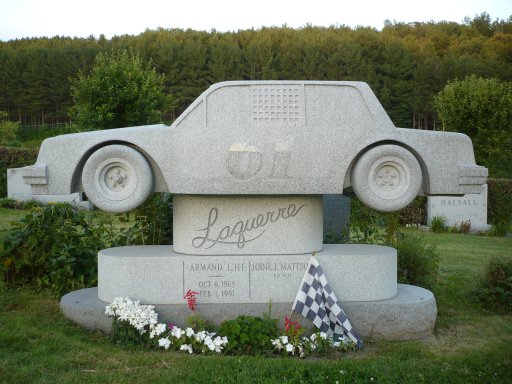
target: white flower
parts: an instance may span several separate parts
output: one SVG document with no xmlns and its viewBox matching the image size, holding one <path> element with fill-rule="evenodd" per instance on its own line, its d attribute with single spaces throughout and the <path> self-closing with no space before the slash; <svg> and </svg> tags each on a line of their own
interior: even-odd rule
<svg viewBox="0 0 512 384">
<path fill-rule="evenodd" d="M 281 336 L 280 338 L 282 343 L 285 344 L 289 343 L 288 342 L 288 336 Z"/>
<path fill-rule="evenodd" d="M 279 352 L 282 348 L 283 350 L 283 344 L 282 346 L 281 340 L 282 339 L 279 338 L 271 340 L 272 345 L 274 345 L 274 348 L 278 350 Z"/>
<path fill-rule="evenodd" d="M 129 298 L 118 297 L 109 305 L 105 307 L 105 313 L 109 316 L 113 317 L 118 321 L 124 321 L 128 323 L 137 330 L 141 335 L 149 332 L 149 337 L 152 339 L 163 334 L 167 330 L 167 326 L 162 323 L 158 323 L 158 315 L 154 310 L 154 305 L 141 305 L 138 301 L 134 301 Z M 189 327 L 184 330 L 175 326 L 170 331 L 170 336 L 166 337 L 162 337 L 158 339 L 158 346 L 168 349 L 172 343 L 172 338 L 180 340 L 180 344 L 184 341 L 188 342 L 195 341 L 204 345 L 199 348 L 203 353 L 208 350 L 220 353 L 228 341 L 227 337 L 216 336 L 216 334 L 203 331 L 195 333 L 193 329 Z M 190 354 L 194 353 L 192 344 L 182 344 L 179 350 L 188 351 Z"/>
<path fill-rule="evenodd" d="M 320 332 L 320 338 L 323 338 L 321 339 L 326 340 L 327 338 L 327 334 L 324 332 Z"/>
<path fill-rule="evenodd" d="M 319 336 L 317 335 L 319 334 L 315 333 L 310 336 L 310 340 L 312 341 L 317 340 L 315 339 Z"/>
<path fill-rule="evenodd" d="M 299 352 L 299 357 L 304 358 L 302 357 L 306 357 L 305 356 L 304 348 L 302 344 L 299 344 L 298 348 Z"/>
<path fill-rule="evenodd" d="M 181 344 L 180 350 L 183 351 L 188 351 L 190 355 L 191 354 L 193 353 L 193 351 L 192 346 L 188 344 L 183 344 L 182 346 Z"/>
<path fill-rule="evenodd" d="M 163 338 L 159 339 L 158 343 L 160 347 L 164 347 L 166 350 L 170 347 L 171 343 L 171 341 L 167 338 Z"/>
<path fill-rule="evenodd" d="M 213 344 L 215 348 L 215 352 L 221 352 L 223 347 L 227 344 L 228 340 L 227 337 L 222 337 L 218 336 L 213 340 Z"/>
<path fill-rule="evenodd" d="M 286 344 L 286 351 L 292 353 L 293 355 L 295 348 L 292 344 L 291 344 Z"/>
<path fill-rule="evenodd" d="M 196 341 L 201 342 L 205 341 L 205 339 L 209 338 L 211 339 L 209 335 L 208 337 L 206 331 L 200 331 L 195 334 L 195 337 Z"/>
<path fill-rule="evenodd" d="M 118 321 L 126 321 L 138 330 L 141 335 L 147 332 L 146 326 L 157 323 L 157 314 L 154 310 L 154 306 L 150 305 L 140 305 L 139 301 L 134 301 L 127 297 L 125 298 L 119 297 L 114 299 L 111 305 L 107 306 L 106 307 L 105 313 L 110 316 L 116 317 Z"/>
<path fill-rule="evenodd" d="M 166 325 L 162 323 L 158 323 L 156 326 L 152 324 L 150 326 L 150 338 L 155 338 L 153 337 L 158 336 L 164 332 L 165 332 L 166 328 Z"/>
<path fill-rule="evenodd" d="M 184 333 L 184 331 L 180 328 L 175 326 L 171 331 L 171 335 L 176 338 L 179 340 Z"/>
</svg>

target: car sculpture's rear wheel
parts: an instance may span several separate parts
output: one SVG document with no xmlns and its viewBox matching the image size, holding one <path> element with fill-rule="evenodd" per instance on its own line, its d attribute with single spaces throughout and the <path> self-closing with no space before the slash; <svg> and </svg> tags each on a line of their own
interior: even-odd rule
<svg viewBox="0 0 512 384">
<path fill-rule="evenodd" d="M 364 153 L 356 162 L 351 173 L 351 183 L 357 197 L 366 205 L 379 211 L 387 212 L 402 209 L 412 202 L 419 193 L 422 182 L 422 174 L 420 165 L 414 155 L 404 148 L 396 145 L 383 145 L 373 148 Z"/>
<path fill-rule="evenodd" d="M 91 202 L 100 209 L 112 212 L 124 212 L 136 208 L 146 200 L 153 190 L 153 175 L 151 167 L 145 157 L 135 149 L 121 145 L 111 145 L 102 148 L 93 153 L 86 162 L 82 174 L 82 184 L 85 192 Z"/>
</svg>

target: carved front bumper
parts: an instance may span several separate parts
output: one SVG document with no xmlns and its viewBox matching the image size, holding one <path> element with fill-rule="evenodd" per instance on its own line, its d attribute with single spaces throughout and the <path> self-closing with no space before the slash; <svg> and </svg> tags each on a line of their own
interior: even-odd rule
<svg viewBox="0 0 512 384">
<path fill-rule="evenodd" d="M 488 174 L 488 169 L 484 167 L 476 165 L 469 165 L 467 166 L 461 166 L 459 169 L 459 182 L 460 192 L 464 194 L 477 194 L 481 193 L 482 189 L 482 185 L 486 183 Z"/>
</svg>

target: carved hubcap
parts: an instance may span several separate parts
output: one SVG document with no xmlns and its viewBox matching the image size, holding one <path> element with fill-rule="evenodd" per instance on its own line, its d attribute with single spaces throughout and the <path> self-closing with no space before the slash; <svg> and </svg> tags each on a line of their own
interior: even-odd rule
<svg viewBox="0 0 512 384">
<path fill-rule="evenodd" d="M 121 200 L 130 196 L 137 187 L 137 177 L 131 165 L 122 159 L 108 159 L 99 166 L 96 173 L 98 190 L 102 190 L 104 195 L 113 200 Z"/>
<path fill-rule="evenodd" d="M 395 167 L 391 165 L 387 164 L 382 166 L 377 170 L 376 175 L 376 182 L 378 186 L 382 189 L 387 190 L 392 190 L 398 187 L 400 183 L 400 174 L 399 170 Z"/>
<path fill-rule="evenodd" d="M 124 189 L 127 185 L 129 181 L 128 173 L 124 167 L 115 166 L 107 170 L 105 174 L 105 184 L 113 191 L 119 191 Z"/>
<path fill-rule="evenodd" d="M 371 178 L 371 183 L 373 191 L 382 198 L 389 199 L 394 199 L 400 196 L 407 184 L 408 175 L 407 167 L 398 159 L 390 159 L 388 158 L 374 166 Z"/>
</svg>

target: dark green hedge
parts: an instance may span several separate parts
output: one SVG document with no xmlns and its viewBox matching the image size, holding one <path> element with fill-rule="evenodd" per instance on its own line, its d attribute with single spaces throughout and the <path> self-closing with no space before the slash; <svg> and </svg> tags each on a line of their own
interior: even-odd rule
<svg viewBox="0 0 512 384">
<path fill-rule="evenodd" d="M 488 184 L 488 222 L 496 227 L 499 234 L 503 234 L 509 230 L 512 225 L 512 179 L 495 179 L 489 178 L 487 182 Z"/>
<path fill-rule="evenodd" d="M 22 148 L 4 147 L 0 147 L 0 198 L 7 196 L 7 169 L 21 167 L 27 165 L 34 164 L 37 158 L 38 151 L 34 149 Z"/>
</svg>

